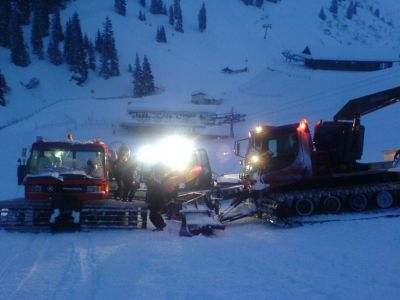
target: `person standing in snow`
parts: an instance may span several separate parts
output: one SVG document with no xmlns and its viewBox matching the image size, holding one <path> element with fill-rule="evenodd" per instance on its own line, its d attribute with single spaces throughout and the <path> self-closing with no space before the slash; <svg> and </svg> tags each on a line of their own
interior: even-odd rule
<svg viewBox="0 0 400 300">
<path fill-rule="evenodd" d="M 113 166 L 112 170 L 118 186 L 117 197 L 120 197 L 122 201 L 132 201 L 135 193 L 137 189 L 137 185 L 135 181 L 136 175 L 136 164 L 133 159 L 130 158 L 130 150 L 128 146 L 122 145 L 118 150 L 117 154 L 117 158 Z"/>
<path fill-rule="evenodd" d="M 152 223 L 155 227 L 154 231 L 162 231 L 166 225 L 166 224 L 161 214 L 165 207 L 167 199 L 167 194 L 164 188 L 163 184 L 163 180 L 165 176 L 163 169 L 161 165 L 157 165 L 153 167 L 151 175 L 146 183 L 147 188 L 146 197 L 146 201 L 148 205 L 150 211 L 149 218 Z"/>
</svg>

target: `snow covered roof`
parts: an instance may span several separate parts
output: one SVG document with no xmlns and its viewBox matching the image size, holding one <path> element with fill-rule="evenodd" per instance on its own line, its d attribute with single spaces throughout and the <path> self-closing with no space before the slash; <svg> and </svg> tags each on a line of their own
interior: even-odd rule
<svg viewBox="0 0 400 300">
<path fill-rule="evenodd" d="M 206 95 L 206 93 L 199 91 L 195 91 L 197 92 L 193 92 L 192 95 L 192 96 L 201 95 Z"/>
<path fill-rule="evenodd" d="M 400 52 L 395 51 L 390 49 L 381 47 L 361 46 L 344 46 L 338 47 L 318 46 L 311 45 L 309 48 L 312 55 L 302 54 L 301 55 L 307 58 L 315 59 L 328 60 L 343 60 L 366 61 L 386 61 L 391 62 L 396 61 L 400 61 Z"/>
<path fill-rule="evenodd" d="M 171 105 L 171 101 L 173 104 L 173 101 L 164 100 L 162 101 L 157 101 L 157 104 L 153 103 L 143 102 L 133 102 L 128 105 L 128 112 L 181 112 L 204 113 L 217 113 L 215 106 L 203 105 L 196 104 L 196 105 L 189 103 L 181 103 L 178 105 Z"/>
</svg>

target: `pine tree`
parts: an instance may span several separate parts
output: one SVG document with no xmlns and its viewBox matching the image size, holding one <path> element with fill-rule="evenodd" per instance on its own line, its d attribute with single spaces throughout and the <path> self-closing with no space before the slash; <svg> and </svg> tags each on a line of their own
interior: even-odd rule
<svg viewBox="0 0 400 300">
<path fill-rule="evenodd" d="M 160 43 L 166 43 L 167 41 L 165 30 L 164 26 L 162 26 L 157 29 L 156 41 Z"/>
<path fill-rule="evenodd" d="M 18 66 L 25 67 L 30 64 L 30 58 L 27 49 L 27 47 L 24 41 L 23 32 L 20 24 L 18 15 L 15 13 L 13 13 L 10 23 L 10 28 L 11 38 L 10 42 L 11 54 L 11 62 Z"/>
<path fill-rule="evenodd" d="M 105 23 L 103 24 L 102 43 L 102 48 L 100 61 L 101 63 L 100 75 L 107 80 L 111 76 L 117 76 L 120 74 L 119 69 L 119 62 L 116 48 L 115 47 L 115 41 L 113 35 L 113 31 L 112 24 L 109 18 L 107 16 Z"/>
<path fill-rule="evenodd" d="M 146 8 L 146 0 L 139 0 L 139 4 L 144 8 Z"/>
<path fill-rule="evenodd" d="M 167 39 L 165 30 L 164 26 L 161 26 L 160 33 L 161 40 L 162 42 L 167 43 Z"/>
<path fill-rule="evenodd" d="M 350 20 L 352 19 L 354 11 L 354 3 L 352 2 L 351 1 L 347 9 L 346 14 L 346 18 Z"/>
<path fill-rule="evenodd" d="M 110 76 L 110 68 L 107 57 L 102 53 L 101 52 L 100 59 L 100 68 L 99 73 L 104 79 L 108 79 Z"/>
<path fill-rule="evenodd" d="M 322 7 L 319 13 L 319 18 L 324 21 L 326 20 L 326 15 L 323 8 Z"/>
<path fill-rule="evenodd" d="M 69 19 L 66 23 L 65 28 L 64 43 L 63 56 L 67 64 L 71 65 L 72 63 L 72 46 L 73 48 L 72 42 L 73 44 L 72 35 L 72 28 L 71 19 Z"/>
<path fill-rule="evenodd" d="M 93 70 L 94 72 L 96 69 L 96 62 L 95 51 L 93 43 L 89 40 L 88 36 L 85 33 L 84 38 L 84 46 L 86 50 L 87 54 L 87 62 L 89 69 Z"/>
<path fill-rule="evenodd" d="M 142 68 L 143 74 L 143 85 L 144 95 L 149 95 L 153 93 L 154 93 L 155 89 L 154 80 L 153 74 L 152 76 L 151 66 L 146 56 L 144 56 Z"/>
<path fill-rule="evenodd" d="M 83 37 L 78 13 L 74 13 L 72 20 L 73 43 L 72 54 L 72 62 L 71 69 L 76 75 L 72 77 L 76 80 L 78 85 L 83 84 L 87 80 L 88 74 L 87 54 L 84 45 L 83 41 Z"/>
<path fill-rule="evenodd" d="M 60 24 L 56 24 L 60 22 L 59 17 L 57 21 L 56 15 L 54 15 L 52 21 L 50 39 L 47 51 L 50 62 L 55 65 L 59 65 L 63 63 L 63 58 L 61 52 L 59 48 L 60 28 Z"/>
<path fill-rule="evenodd" d="M 6 106 L 6 101 L 4 97 L 4 93 L 5 94 L 1 88 L 0 86 L 0 106 Z"/>
<path fill-rule="evenodd" d="M 118 76 L 120 75 L 119 66 L 119 60 L 116 48 L 115 47 L 115 43 L 114 38 L 112 38 L 112 42 L 110 44 L 110 76 Z"/>
<path fill-rule="evenodd" d="M 19 15 L 19 19 L 22 25 L 29 25 L 30 23 L 31 5 L 31 0 L 16 0 L 16 4 L 18 9 Z"/>
<path fill-rule="evenodd" d="M 61 52 L 59 48 L 59 44 L 55 41 L 53 36 L 52 34 L 48 45 L 48 49 L 47 51 L 50 62 L 55 65 L 58 65 L 62 64 L 63 60 Z"/>
<path fill-rule="evenodd" d="M 0 3 L 0 46 L 3 47 L 10 47 L 10 21 L 12 12 L 11 7 L 11 1 L 9 0 L 1 0 Z"/>
<path fill-rule="evenodd" d="M 0 89 L 2 89 L 4 93 L 4 94 L 8 93 L 10 89 L 7 84 L 5 77 L 1 72 L 1 69 L 0 72 Z"/>
<path fill-rule="evenodd" d="M 174 14 L 174 10 L 172 5 L 170 5 L 169 10 L 169 14 L 168 12 L 169 18 L 169 24 L 172 26 L 174 26 L 175 19 Z"/>
<path fill-rule="evenodd" d="M 0 70 L 0 105 L 5 106 L 6 104 L 5 95 L 7 92 L 9 88 L 8 88 L 5 77 L 4 76 Z"/>
<path fill-rule="evenodd" d="M 174 11 L 175 21 L 175 25 L 174 29 L 179 32 L 183 33 L 184 32 L 183 27 L 183 21 L 182 12 L 180 4 L 180 0 L 174 0 Z"/>
<path fill-rule="evenodd" d="M 67 3 L 71 0 L 59 0 L 60 4 L 60 6 L 59 4 L 61 10 L 63 10 L 67 7 Z"/>
<path fill-rule="evenodd" d="M 86 50 L 87 49 L 83 48 L 80 51 L 80 55 L 78 56 L 79 60 L 78 64 L 72 68 L 73 73 L 74 73 L 71 78 L 76 81 L 77 86 L 78 85 L 82 85 L 87 81 L 88 77 L 88 66 L 86 58 L 87 56 Z"/>
<path fill-rule="evenodd" d="M 55 8 L 52 18 L 51 27 L 52 25 L 52 33 L 56 35 L 55 39 L 56 38 L 58 42 L 62 42 L 64 39 L 64 32 L 63 34 L 60 18 L 60 12 L 59 8 Z"/>
<path fill-rule="evenodd" d="M 126 0 L 114 0 L 114 8 L 117 14 L 121 15 L 122 16 L 126 16 Z"/>
<path fill-rule="evenodd" d="M 202 32 L 206 29 L 207 25 L 207 21 L 206 10 L 205 3 L 203 2 L 202 6 L 198 14 L 198 23 L 199 31 Z"/>
<path fill-rule="evenodd" d="M 43 51 L 43 43 L 42 39 L 43 35 L 42 31 L 42 27 L 40 12 L 39 14 L 38 9 L 37 7 L 35 11 L 34 11 L 32 28 L 31 33 L 31 43 L 33 51 L 34 54 L 37 55 L 40 60 L 44 58 Z"/>
<path fill-rule="evenodd" d="M 74 73 L 72 79 L 76 81 L 78 85 L 82 85 L 87 79 L 88 75 L 87 52 L 84 46 L 83 37 L 78 13 L 75 13 L 72 18 L 67 22 L 66 29 L 64 45 L 64 56 L 67 62 L 70 66 L 70 70 Z"/>
<path fill-rule="evenodd" d="M 150 13 L 155 14 L 159 13 L 158 12 L 158 5 L 159 1 L 157 0 L 151 0 L 150 5 Z"/>
<path fill-rule="evenodd" d="M 157 28 L 156 37 L 156 41 L 160 43 L 161 42 L 160 37 L 160 27 Z"/>
<path fill-rule="evenodd" d="M 329 10 L 332 14 L 337 15 L 338 11 L 338 4 L 337 0 L 332 0 L 331 5 L 329 9 Z"/>
<path fill-rule="evenodd" d="M 100 30 L 98 30 L 97 33 L 95 41 L 95 50 L 100 53 L 101 53 L 102 49 L 103 38 L 100 32 Z"/>
<path fill-rule="evenodd" d="M 136 54 L 135 69 L 134 67 L 133 78 L 133 84 L 134 86 L 133 91 L 134 97 L 142 97 L 144 94 L 143 74 L 143 73 L 140 61 L 138 54 Z"/>
<path fill-rule="evenodd" d="M 140 10 L 138 14 L 138 19 L 141 21 L 145 21 L 146 20 L 146 16 L 145 13 Z"/>
<path fill-rule="evenodd" d="M 36 18 L 36 23 L 38 34 L 38 36 L 45 37 L 47 37 L 49 34 L 50 20 L 49 22 L 50 2 L 47 0 L 36 0 L 32 2 L 32 6 L 34 15 L 34 21 Z"/>
<path fill-rule="evenodd" d="M 64 2 L 61 0 L 47 0 L 48 6 L 48 12 L 49 14 L 53 14 L 58 10 L 60 10 L 62 5 L 61 2 Z M 51 30 L 50 33 L 51 35 Z"/>
<path fill-rule="evenodd" d="M 256 7 L 261 8 L 264 2 L 264 0 L 256 0 L 255 2 L 255 6 L 258 6 Z"/>
<path fill-rule="evenodd" d="M 357 13 L 358 2 L 354 2 L 353 9 L 353 15 L 356 15 Z"/>
<path fill-rule="evenodd" d="M 150 8 L 150 12 L 153 14 L 163 14 L 164 5 L 162 0 L 151 0 Z"/>
<path fill-rule="evenodd" d="M 253 0 L 242 0 L 242 2 L 246 5 L 253 5 Z"/>
<path fill-rule="evenodd" d="M 378 7 L 374 12 L 374 16 L 378 18 L 380 17 L 380 11 Z"/>
</svg>

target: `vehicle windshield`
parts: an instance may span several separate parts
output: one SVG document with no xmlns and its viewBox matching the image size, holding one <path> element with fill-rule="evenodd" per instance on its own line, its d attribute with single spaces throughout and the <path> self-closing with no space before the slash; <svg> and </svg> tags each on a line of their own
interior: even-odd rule
<svg viewBox="0 0 400 300">
<path fill-rule="evenodd" d="M 73 174 L 82 174 L 95 178 L 104 178 L 104 153 L 100 151 L 78 151 L 54 148 L 50 149 L 34 149 L 29 160 L 29 173 L 34 175 L 44 173 L 53 172 Z"/>
<path fill-rule="evenodd" d="M 267 154 L 268 157 L 267 168 L 271 170 L 280 169 L 285 167 L 292 163 L 296 158 L 298 154 L 299 148 L 297 134 L 290 130 L 282 130 L 278 132 L 272 132 L 267 135 L 255 140 L 253 146 L 256 151 L 261 154 Z"/>
</svg>

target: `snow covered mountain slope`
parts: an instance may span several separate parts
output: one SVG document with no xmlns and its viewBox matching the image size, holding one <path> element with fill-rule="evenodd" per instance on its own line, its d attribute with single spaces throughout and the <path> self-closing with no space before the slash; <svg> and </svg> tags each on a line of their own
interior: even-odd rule
<svg viewBox="0 0 400 300">
<path fill-rule="evenodd" d="M 374 49 L 383 57 L 400 52 L 399 0 L 359 0 L 358 13 L 350 21 L 344 16 L 350 1 L 339 1 L 339 11 L 336 17 L 329 13 L 330 0 L 281 0 L 276 4 L 266 1 L 262 9 L 245 5 L 239 0 L 204 0 L 207 9 L 207 29 L 203 34 L 197 31 L 197 15 L 203 0 L 181 0 L 185 34 L 174 32 L 165 16 L 154 16 L 146 12 L 147 22 L 141 22 L 136 18 L 140 8 L 137 0 L 127 0 L 127 17 L 115 15 L 112 0 L 74 0 L 62 14 L 62 25 L 75 12 L 79 13 L 83 30 L 93 39 L 107 16 L 112 20 L 120 59 L 121 76 L 106 81 L 91 71 L 87 84 L 80 88 L 68 79 L 72 76 L 66 65 L 55 67 L 32 56 L 32 63 L 27 69 L 11 65 L 8 50 L 0 47 L 0 68 L 12 90 L 7 96 L 8 105 L 0 108 L 0 200 L 23 196 L 23 190 L 16 185 L 16 161 L 22 147 L 30 145 L 38 135 L 51 139 L 64 139 L 67 131 L 72 131 L 76 139 L 102 138 L 107 144 L 116 140 L 126 142 L 136 148 L 149 140 L 123 131 L 117 125 L 122 121 L 129 121 L 128 105 L 155 109 L 169 104 L 177 108 L 189 105 L 192 91 L 203 91 L 225 102 L 214 110 L 228 113 L 232 108 L 247 115 L 247 121 L 234 127 L 237 138 L 246 136 L 248 128 L 260 123 L 281 124 L 296 122 L 305 116 L 312 124 L 319 119 L 331 119 L 347 100 L 380 90 L 400 85 L 400 68 L 396 66 L 386 70 L 366 73 L 310 70 L 301 65 L 286 62 L 281 52 L 285 50 L 301 52 L 307 44 L 314 51 L 323 51 L 325 55 L 336 55 L 336 49 L 354 55 Z M 0 232 L 0 299 L 198 299 L 397 299 L 400 292 L 397 278 L 400 270 L 399 247 L 399 219 L 384 219 L 310 225 L 293 229 L 278 229 L 255 221 L 229 226 L 215 237 L 200 236 L 188 239 L 178 237 L 179 225 L 170 220 L 166 231 L 154 234 L 149 231 L 69 233 L 56 235 Z M 381 160 L 381 150 L 400 147 L 398 139 L 400 105 L 395 105 L 362 118 L 362 122 L 366 125 L 365 160 Z M 138 99 L 129 98 L 132 93 L 132 77 L 128 70 L 128 64 L 134 64 L 135 54 L 148 55 L 160 94 Z M 232 153 L 233 139 L 219 141 L 195 141 L 201 146 L 207 148 L 213 169 L 218 173 L 236 173 L 240 167 Z M 168 43 L 159 45 L 155 40 L 156 28 L 165 25 Z M 33 76 L 41 79 L 38 89 L 26 90 L 19 83 L 29 81 Z M 236 69 L 248 67 L 249 73 L 225 74 L 220 71 L 225 67 Z M 323 7 L 328 19 L 323 22 L 318 16 Z M 31 28 L 25 27 L 25 40 L 29 41 Z M 377 7 L 381 13 L 379 19 L 373 15 Z M 230 131 L 225 127 L 217 130 L 226 134 Z"/>
</svg>

